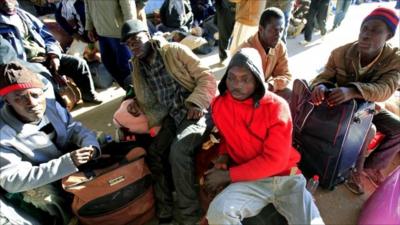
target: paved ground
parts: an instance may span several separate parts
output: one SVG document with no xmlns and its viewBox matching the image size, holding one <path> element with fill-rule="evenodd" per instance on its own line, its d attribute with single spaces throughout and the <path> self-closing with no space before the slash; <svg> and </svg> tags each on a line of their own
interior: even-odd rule
<svg viewBox="0 0 400 225">
<path fill-rule="evenodd" d="M 373 9 L 379 5 L 390 7 L 394 7 L 395 1 L 388 3 L 368 3 L 357 6 L 351 6 L 347 16 L 340 27 L 336 30 L 327 34 L 325 40 L 321 41 L 319 35 L 316 33 L 313 38 L 314 42 L 310 46 L 306 47 L 299 45 L 298 42 L 303 40 L 303 36 L 288 40 L 288 49 L 290 57 L 290 68 L 295 78 L 300 78 L 309 80 L 316 76 L 327 60 L 332 49 L 357 39 L 358 33 L 362 19 Z M 317 204 L 321 212 L 323 218 L 327 224 L 355 224 L 362 205 L 374 189 L 367 181 L 367 193 L 361 196 L 356 196 L 340 185 L 334 191 L 318 190 L 315 196 Z M 119 105 L 121 93 L 115 94 L 116 90 L 109 90 L 102 93 L 102 96 L 108 99 L 116 99 L 95 107 L 89 108 L 78 113 L 74 113 L 76 118 L 92 129 L 101 130 L 111 134 L 115 131 L 112 125 L 112 114 Z M 215 49 L 211 54 L 202 57 L 210 66 L 219 61 L 217 53 Z M 216 67 L 214 64 L 213 69 L 217 78 L 220 78 L 224 71 L 223 67 Z M 399 46 L 399 30 L 396 35 L 390 42 L 395 46 Z M 387 171 L 393 170 L 395 166 L 400 165 L 400 157 L 398 157 Z M 328 22 L 328 31 L 332 26 L 332 17 Z M 155 220 L 150 223 L 155 225 Z"/>
</svg>

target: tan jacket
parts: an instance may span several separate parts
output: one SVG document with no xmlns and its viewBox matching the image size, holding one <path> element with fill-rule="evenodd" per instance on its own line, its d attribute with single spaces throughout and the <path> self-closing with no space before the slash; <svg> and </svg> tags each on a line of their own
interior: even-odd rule
<svg viewBox="0 0 400 225">
<path fill-rule="evenodd" d="M 185 104 L 190 103 L 194 104 L 202 109 L 206 109 L 210 106 L 211 100 L 216 96 L 216 81 L 208 66 L 207 66 L 187 47 L 178 43 L 168 43 L 165 39 L 159 38 L 153 38 L 152 43 L 161 55 L 168 73 L 181 85 L 191 93 L 185 101 Z M 151 90 L 149 90 L 140 73 L 139 63 L 137 58 L 133 58 L 133 84 L 137 100 L 142 109 L 149 119 L 149 126 L 151 127 L 160 123 L 162 118 L 166 114 L 165 110 L 160 108 Z"/>
<path fill-rule="evenodd" d="M 121 32 L 121 28 L 124 22 L 128 20 L 137 18 L 137 13 L 136 8 L 135 1 L 129 0 L 84 0 L 85 6 L 86 22 L 85 29 L 90 31 L 95 29 L 100 36 L 116 38 L 120 38 Z"/>
<path fill-rule="evenodd" d="M 240 23 L 243 24 L 251 26 L 258 26 L 260 17 L 265 8 L 266 2 L 266 0 L 229 0 L 230 2 L 235 3 L 236 3 L 236 10 L 235 21 Z"/>
<path fill-rule="evenodd" d="M 283 77 L 289 81 L 293 78 L 289 71 L 288 64 L 288 56 L 287 52 L 286 45 L 280 40 L 275 48 L 271 48 L 267 54 L 261 43 L 258 36 L 258 31 L 238 48 L 243 48 L 248 47 L 257 49 L 261 57 L 262 61 L 264 74 L 266 83 L 270 78 Z"/>
<path fill-rule="evenodd" d="M 359 75 L 359 55 L 357 46 L 357 42 L 353 42 L 340 47 L 332 51 L 329 59 L 324 71 L 315 78 L 312 82 L 313 87 L 321 83 L 333 86 L 354 86 L 358 90 L 365 100 L 374 102 L 387 100 L 395 91 L 398 87 L 400 76 L 400 49 L 391 47 L 389 44 L 385 44 L 383 51 L 377 60 L 363 76 Z"/>
</svg>

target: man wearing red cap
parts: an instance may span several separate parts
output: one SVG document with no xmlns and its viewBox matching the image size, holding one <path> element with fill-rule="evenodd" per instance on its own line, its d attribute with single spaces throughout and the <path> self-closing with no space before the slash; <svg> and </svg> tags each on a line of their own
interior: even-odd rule
<svg viewBox="0 0 400 225">
<path fill-rule="evenodd" d="M 399 23 L 399 18 L 394 10 L 387 8 L 378 8 L 374 10 L 363 20 L 360 31 L 358 41 L 350 43 L 333 50 L 324 71 L 315 78 L 312 83 L 313 88 L 312 97 L 313 104 L 319 105 L 322 101 L 327 100 L 328 104 L 332 106 L 338 105 L 351 99 L 361 99 L 372 102 L 381 102 L 386 100 L 399 88 L 400 76 L 400 50 L 389 45 L 386 42 L 395 35 L 396 29 Z M 400 119 L 393 114 L 381 108 L 374 117 L 373 122 L 377 130 L 384 134 L 385 137 L 381 145 L 366 159 L 365 153 L 369 141 L 367 140 L 362 149 L 354 171 L 346 185 L 350 190 L 358 194 L 363 194 L 363 187 L 359 177 L 366 174 L 370 181 L 377 186 L 383 181 L 384 177 L 382 171 L 391 161 L 396 154 L 400 151 Z M 332 90 L 326 100 L 324 93 L 329 89 Z"/>
<path fill-rule="evenodd" d="M 82 124 L 73 120 L 67 110 L 60 105 L 53 99 L 46 98 L 44 94 L 44 85 L 35 74 L 16 62 L 0 65 L 0 97 L 3 97 L 6 104 L 0 110 L 0 187 L 9 193 L 21 193 L 24 197 L 24 193 L 34 190 L 44 190 L 61 189 L 60 183 L 54 182 L 78 171 L 78 166 L 86 163 L 92 159 L 100 156 L 99 146 L 94 133 L 82 126 Z M 35 205 L 47 204 L 39 197 L 31 202 Z M 71 152 L 71 146 L 77 147 Z M 37 193 L 34 191 L 27 195 Z"/>
</svg>

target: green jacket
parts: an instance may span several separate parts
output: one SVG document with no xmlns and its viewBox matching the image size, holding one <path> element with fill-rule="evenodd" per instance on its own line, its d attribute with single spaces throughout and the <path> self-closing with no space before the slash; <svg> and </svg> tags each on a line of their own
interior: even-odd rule
<svg viewBox="0 0 400 225">
<path fill-rule="evenodd" d="M 120 38 L 121 32 L 121 28 L 124 22 L 131 19 L 136 19 L 137 15 L 135 1 L 129 0 L 84 0 L 85 6 L 86 22 L 85 29 L 90 31 L 95 29 L 98 35 L 106 37 Z"/>
<path fill-rule="evenodd" d="M 153 38 L 151 42 L 154 48 L 160 53 L 165 65 L 167 71 L 176 81 L 191 93 L 185 101 L 185 104 L 192 103 L 203 109 L 207 109 L 209 106 L 216 93 L 216 81 L 208 66 L 204 65 L 198 57 L 187 47 L 178 43 L 168 43 L 164 38 Z M 164 117 L 168 112 L 159 105 L 153 93 L 148 87 L 146 83 L 142 78 L 143 77 L 140 73 L 139 59 L 133 57 L 133 85 L 135 92 L 136 98 L 141 108 L 148 118 L 149 122 L 149 127 L 153 127 L 155 125 L 159 125 Z"/>
<path fill-rule="evenodd" d="M 385 44 L 383 51 L 378 59 L 364 75 L 359 75 L 359 55 L 356 41 L 345 45 L 333 50 L 323 72 L 316 77 L 312 82 L 312 86 L 314 87 L 321 83 L 330 86 L 353 86 L 358 90 L 365 100 L 375 102 L 385 101 L 395 92 L 398 87 L 400 79 L 400 49 L 391 47 L 389 44 Z"/>
</svg>

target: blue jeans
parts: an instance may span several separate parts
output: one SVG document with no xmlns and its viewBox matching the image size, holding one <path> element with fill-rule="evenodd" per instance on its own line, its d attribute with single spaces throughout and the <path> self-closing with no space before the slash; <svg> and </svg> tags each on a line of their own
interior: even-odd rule
<svg viewBox="0 0 400 225">
<path fill-rule="evenodd" d="M 250 182 L 242 182 L 232 183 L 221 192 L 215 198 L 211 203 L 207 213 L 207 218 L 210 225 L 223 225 L 228 224 L 232 225 L 241 224 L 241 221 L 245 218 L 254 216 L 260 213 L 263 208 L 270 203 L 274 205 L 277 211 L 286 218 L 289 224 L 324 224 L 317 208 L 310 193 L 305 189 L 306 181 L 303 175 L 295 175 L 293 176 L 277 176 Z"/>
<path fill-rule="evenodd" d="M 115 38 L 99 36 L 100 54 L 101 52 L 102 61 L 104 65 L 108 71 L 120 86 L 126 90 L 131 83 L 131 70 L 130 66 L 129 61 L 132 56 L 130 51 L 126 45 L 121 43 L 119 38 Z"/>
<path fill-rule="evenodd" d="M 351 1 L 345 0 L 337 0 L 336 6 L 336 10 L 335 15 L 333 27 L 335 28 L 339 26 L 343 20 L 347 12 L 350 5 L 351 5 Z"/>
</svg>

